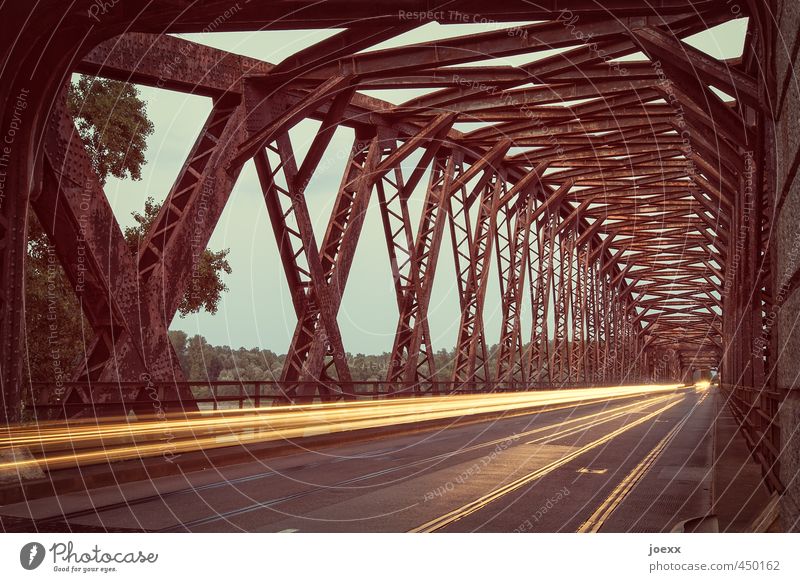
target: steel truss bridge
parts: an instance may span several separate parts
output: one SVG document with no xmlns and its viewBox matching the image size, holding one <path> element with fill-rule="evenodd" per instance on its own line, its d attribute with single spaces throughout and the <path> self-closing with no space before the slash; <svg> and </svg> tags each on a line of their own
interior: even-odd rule
<svg viewBox="0 0 800 582">
<path fill-rule="evenodd" d="M 47 402 L 47 390 L 23 385 L 25 217 L 29 207 L 35 212 L 73 285 L 94 333 L 89 353 L 72 374 L 64 401 L 73 404 L 147 401 L 147 381 L 159 382 L 163 399 L 194 407 L 193 397 L 166 333 L 191 280 L 193 247 L 206 248 L 244 164 L 254 161 L 258 177 L 297 319 L 280 380 L 280 390 L 289 400 L 334 399 L 355 394 L 337 318 L 369 205 L 379 206 L 399 314 L 384 393 L 425 390 L 442 380 L 449 388 L 686 381 L 715 369 L 772 489 L 782 491 L 780 405 L 790 387 L 776 371 L 792 349 L 782 349 L 770 309 L 797 289 L 798 273 L 786 275 L 772 234 L 795 175 L 776 144 L 788 133 L 778 114 L 795 98 L 777 52 L 797 55 L 797 41 L 778 40 L 782 3 L 746 0 L 735 8 L 715 0 L 482 2 L 456 0 L 440 8 L 433 2 L 253 2 L 241 5 L 218 1 L 143 3 L 44 2 L 2 8 L 3 179 L 0 194 L 0 366 L 5 419 L 17 421 L 21 402 Z M 214 105 L 137 256 L 132 255 L 66 108 L 65 87 L 74 71 L 211 98 Z M 216 32 L 337 28 L 337 33 L 275 64 L 192 43 L 173 34 L 209 30 Z M 440 378 L 427 320 L 432 288 L 445 244 L 451 244 L 460 314 L 452 376 Z M 353 139 L 325 232 L 315 234 L 304 191 L 326 158 L 333 135 L 339 127 L 350 128 Z M 684 39 L 745 15 L 748 19 L 742 56 L 722 61 L 694 48 Z M 435 20 L 442 24 L 470 22 L 518 23 L 496 30 L 389 48 L 373 48 Z M 489 354 L 483 319 L 492 262 L 499 274 L 502 320 L 498 353 Z M 306 156 L 296 157 L 289 131 L 305 118 L 320 122 Z M 381 89 L 431 89 L 422 95 L 396 105 L 361 93 Z M 529 55 L 518 67 L 486 61 Z M 419 220 L 410 219 L 415 196 L 423 208 Z M 523 327 L 523 307 L 530 306 L 531 328 Z"/>
</svg>

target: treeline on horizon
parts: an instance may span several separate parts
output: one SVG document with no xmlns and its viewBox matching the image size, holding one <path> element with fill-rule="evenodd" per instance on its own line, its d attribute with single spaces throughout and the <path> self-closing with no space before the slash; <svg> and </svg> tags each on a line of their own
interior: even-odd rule
<svg viewBox="0 0 800 582">
<path fill-rule="evenodd" d="M 169 334 L 179 363 L 188 381 L 229 381 L 280 380 L 286 354 L 276 354 L 269 349 L 222 346 L 213 346 L 201 335 L 190 336 L 182 330 L 171 330 Z M 376 354 L 350 353 L 346 355 L 353 381 L 385 381 L 391 355 L 387 352 Z M 445 380 L 451 377 L 455 350 L 441 349 L 435 353 L 438 380 Z M 493 367 L 497 345 L 490 347 L 490 360 Z"/>
<path fill-rule="evenodd" d="M 231 382 L 280 380 L 286 354 L 277 354 L 269 349 L 222 346 L 215 346 L 209 343 L 204 336 L 198 334 L 190 337 L 186 332 L 179 330 L 171 330 L 169 334 L 179 363 L 188 381 L 227 381 Z M 351 353 L 347 352 L 346 356 L 353 381 L 368 382 L 385 380 L 392 355 L 388 352 L 377 354 Z M 435 352 L 434 357 L 437 370 L 437 381 L 449 381 L 452 376 L 456 348 L 449 350 L 442 348 Z M 487 348 L 490 377 L 494 375 L 497 365 L 498 343 Z"/>
</svg>

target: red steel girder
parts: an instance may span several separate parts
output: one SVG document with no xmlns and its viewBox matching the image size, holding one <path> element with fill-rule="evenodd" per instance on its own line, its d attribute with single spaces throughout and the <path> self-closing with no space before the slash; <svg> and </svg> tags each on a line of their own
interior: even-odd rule
<svg viewBox="0 0 800 582">
<path fill-rule="evenodd" d="M 488 168 L 485 175 L 488 177 L 481 189 L 478 212 L 475 222 L 474 232 L 468 241 L 470 261 L 465 270 L 461 273 L 463 294 L 461 304 L 462 308 L 453 369 L 453 381 L 457 383 L 485 381 L 489 379 L 488 358 L 483 327 L 483 309 L 494 237 L 496 236 L 496 220 L 499 201 L 506 187 L 505 177 Z"/>
<path fill-rule="evenodd" d="M 404 224 L 402 231 L 406 237 L 408 269 L 404 275 L 398 265 L 395 280 L 398 290 L 399 318 L 387 378 L 389 382 L 414 382 L 416 388 L 421 380 L 435 380 L 435 371 L 427 313 L 445 223 L 447 202 L 456 166 L 455 154 L 435 156 L 415 242 L 412 236 L 407 208 L 401 209 Z M 385 223 L 388 235 L 388 201 L 382 203 L 387 209 Z M 419 372 L 427 365 L 427 374 Z M 403 243 L 392 243 L 395 248 Z M 393 242 L 400 237 L 392 237 Z"/>
<path fill-rule="evenodd" d="M 321 263 L 322 280 L 316 284 L 326 286 L 329 301 L 322 305 L 312 286 L 309 291 L 295 330 L 289 351 L 284 362 L 282 380 L 287 382 L 310 383 L 302 388 L 301 395 L 307 397 L 317 389 L 316 382 L 323 379 L 323 371 L 327 366 L 324 359 L 329 359 L 328 365 L 346 359 L 346 353 L 334 352 L 324 327 L 322 309 L 326 310 L 324 317 L 329 320 L 336 318 L 368 205 L 373 182 L 372 176 L 381 155 L 381 146 L 377 135 L 368 140 L 358 136 L 355 140 L 337 196 L 325 236 L 319 252 Z"/>
<path fill-rule="evenodd" d="M 521 195 L 516 204 L 517 211 L 513 213 L 509 205 L 500 207 L 499 220 L 496 239 L 497 247 L 496 252 L 500 284 L 502 319 L 500 337 L 497 354 L 497 364 L 496 379 L 501 382 L 527 381 L 527 368 L 525 367 L 523 345 L 521 333 L 521 314 L 525 277 L 525 270 L 529 260 L 531 221 L 535 196 L 531 190 L 525 195 Z"/>
</svg>

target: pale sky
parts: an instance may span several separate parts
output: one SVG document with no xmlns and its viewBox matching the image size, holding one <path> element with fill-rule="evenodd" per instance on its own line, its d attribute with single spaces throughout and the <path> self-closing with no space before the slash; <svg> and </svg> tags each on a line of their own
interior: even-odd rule
<svg viewBox="0 0 800 582">
<path fill-rule="evenodd" d="M 296 320 L 253 163 L 246 163 L 209 245 L 213 249 L 230 248 L 229 261 L 234 272 L 224 278 L 229 288 L 215 316 L 204 313 L 174 319 L 171 328 L 204 335 L 211 344 L 262 348 L 285 354 L 294 330 Z M 122 228 L 133 223 L 129 213 L 142 210 L 148 195 L 161 202 L 166 196 L 211 108 L 210 99 L 141 86 L 140 92 L 156 131 L 148 138 L 147 162 L 139 182 L 109 178 L 105 190 Z M 397 319 L 397 308 L 377 201 L 373 194 L 338 319 L 346 350 L 355 353 L 379 353 L 391 350 Z M 275 63 L 337 32 L 332 30 L 183 34 L 189 40 Z M 306 193 L 318 241 L 322 238 L 353 138 L 351 129 L 339 128 Z M 435 349 L 452 347 L 455 342 L 459 316 L 450 238 L 446 228 L 428 316 Z M 719 59 L 740 56 L 747 19 L 740 19 L 688 39 L 691 44 Z M 382 48 L 499 28 L 491 25 L 441 25 L 430 23 L 378 46 Z M 484 316 L 488 344 L 498 342 L 500 321 L 500 300 L 496 264 L 493 256 Z M 291 133 L 297 157 L 301 160 L 319 123 L 304 120 Z M 397 103 L 430 90 L 412 91 L 369 91 L 373 96 Z M 527 298 L 523 308 L 523 337 L 526 342 L 530 334 L 530 306 Z M 518 65 L 532 60 L 531 55 L 493 60 L 495 64 Z M 412 196 L 415 226 L 420 207 L 421 191 Z M 535 56 L 545 57 L 554 51 L 543 51 Z"/>
</svg>

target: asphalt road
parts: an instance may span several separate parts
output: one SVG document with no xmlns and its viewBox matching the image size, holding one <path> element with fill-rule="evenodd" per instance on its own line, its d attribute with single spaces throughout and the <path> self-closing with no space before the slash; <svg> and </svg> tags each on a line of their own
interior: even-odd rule
<svg viewBox="0 0 800 582">
<path fill-rule="evenodd" d="M 712 426 L 714 411 L 712 392 L 684 389 L 672 394 L 646 396 L 577 406 L 402 435 L 296 453 L 274 459 L 258 459 L 239 465 L 93 490 L 90 495 L 77 493 L 7 506 L 0 510 L 3 515 L 31 520 L 43 531 L 122 530 L 217 532 L 225 531 L 294 532 L 398 532 L 409 531 L 482 532 L 668 531 L 678 522 L 707 513 L 711 505 Z"/>
</svg>

